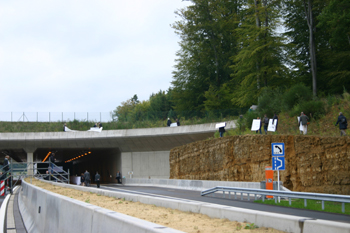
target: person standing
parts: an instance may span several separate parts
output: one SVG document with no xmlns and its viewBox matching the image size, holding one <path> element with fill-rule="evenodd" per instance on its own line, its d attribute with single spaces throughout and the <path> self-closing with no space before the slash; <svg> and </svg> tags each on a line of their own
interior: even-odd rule
<svg viewBox="0 0 350 233">
<path fill-rule="evenodd" d="M 10 180 L 6 178 L 8 177 L 10 168 L 9 155 L 6 155 L 4 159 L 3 166 L 3 168 L 2 168 L 4 172 L 5 173 L 1 176 L 4 178 L 5 182 L 5 186 L 9 187 Z"/>
<path fill-rule="evenodd" d="M 178 119 L 176 119 L 177 126 L 180 126 L 180 123 Z"/>
<path fill-rule="evenodd" d="M 223 137 L 223 134 L 226 132 L 224 127 L 220 127 L 219 130 L 220 137 Z"/>
<path fill-rule="evenodd" d="M 90 184 L 90 174 L 86 169 L 86 173 L 85 171 L 84 176 L 85 186 L 89 186 Z"/>
<path fill-rule="evenodd" d="M 121 179 L 121 174 L 119 170 L 116 175 L 117 182 L 118 184 L 122 184 Z"/>
<path fill-rule="evenodd" d="M 50 171 L 51 175 L 53 173 L 55 158 L 55 153 L 51 153 L 49 157 L 49 161 L 50 167 L 51 168 Z"/>
<path fill-rule="evenodd" d="M 347 125 L 348 125 L 346 117 L 344 116 L 342 112 L 340 112 L 338 118 L 337 122 L 336 122 L 335 126 L 337 126 L 339 122 L 340 135 L 342 136 L 344 135 L 345 137 L 346 133 L 345 130 L 347 129 Z"/>
<path fill-rule="evenodd" d="M 167 121 L 167 126 L 170 127 L 171 123 L 172 123 L 169 117 Z"/>
<path fill-rule="evenodd" d="M 301 120 L 301 118 L 300 118 L 302 114 L 298 117 L 298 127 L 301 135 L 302 133 L 303 135 L 303 128 Z"/>
<path fill-rule="evenodd" d="M 81 173 L 81 185 L 84 186 L 85 182 L 84 173 Z"/>
<path fill-rule="evenodd" d="M 303 129 L 303 134 L 306 135 L 307 133 L 307 126 L 309 118 L 302 112 L 301 113 L 300 119 Z"/>
<path fill-rule="evenodd" d="M 267 133 L 268 127 L 269 119 L 265 113 L 263 121 L 264 123 L 264 129 L 266 135 Z"/>
<path fill-rule="evenodd" d="M 96 185 L 97 183 L 97 188 L 100 188 L 100 174 L 99 176 L 98 172 L 96 172 L 95 179 Z"/>
<path fill-rule="evenodd" d="M 260 121 L 259 125 L 259 129 L 257 131 L 256 129 L 256 133 L 257 135 L 259 131 L 261 135 L 262 134 L 261 130 L 261 126 L 262 122 L 261 123 L 260 117 L 256 117 L 258 118 L 256 119 Z"/>
</svg>

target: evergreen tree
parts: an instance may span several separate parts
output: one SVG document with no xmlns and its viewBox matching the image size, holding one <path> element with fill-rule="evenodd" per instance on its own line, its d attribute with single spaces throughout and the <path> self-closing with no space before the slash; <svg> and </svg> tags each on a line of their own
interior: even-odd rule
<svg viewBox="0 0 350 233">
<path fill-rule="evenodd" d="M 239 106 L 247 106 L 252 104 L 256 104 L 262 87 L 274 87 L 282 85 L 287 85 L 289 81 L 286 77 L 288 76 L 288 71 L 285 59 L 283 55 L 284 39 L 282 35 L 276 33 L 276 29 L 279 25 L 280 13 L 280 0 L 266 1 L 248 0 L 246 6 L 242 11 L 242 19 L 240 23 L 240 27 L 236 30 L 240 36 L 239 42 L 240 48 L 238 55 L 232 57 L 235 64 L 231 67 L 235 70 L 232 76 L 232 82 L 238 83 L 235 88 L 232 101 Z"/>
<path fill-rule="evenodd" d="M 191 109 L 197 111 L 197 115 L 206 108 L 211 108 L 205 105 L 205 93 L 211 85 L 213 90 L 220 90 L 223 84 L 227 83 L 230 79 L 230 66 L 232 62 L 229 58 L 236 53 L 237 37 L 234 30 L 237 26 L 237 14 L 240 8 L 240 1 L 222 0 L 193 0 L 193 5 L 181 10 L 177 14 L 183 19 L 175 23 L 173 27 L 181 38 L 180 46 L 181 48 L 177 54 L 178 58 L 175 67 L 173 84 L 173 95 L 175 106 L 175 110 L 182 111 Z M 218 105 L 225 106 L 226 99 L 217 95 Z"/>
</svg>

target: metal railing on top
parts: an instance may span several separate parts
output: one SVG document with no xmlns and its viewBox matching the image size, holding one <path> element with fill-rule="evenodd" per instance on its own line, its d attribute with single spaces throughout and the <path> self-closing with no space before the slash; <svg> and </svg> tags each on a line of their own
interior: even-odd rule
<svg viewBox="0 0 350 233">
<path fill-rule="evenodd" d="M 228 197 L 231 198 L 231 193 L 234 193 L 235 199 L 237 199 L 237 193 L 241 193 L 241 200 L 243 200 L 243 194 L 247 194 L 248 202 L 250 199 L 250 195 L 254 195 L 255 200 L 261 197 L 264 202 L 267 196 L 273 196 L 276 203 L 279 198 L 288 198 L 290 206 L 292 198 L 304 199 L 304 206 L 307 207 L 307 200 L 317 200 L 321 201 L 322 206 L 322 210 L 324 210 L 324 202 L 329 201 L 342 203 L 342 212 L 345 213 L 345 203 L 350 203 L 350 196 L 344 195 L 325 194 L 319 193 L 295 192 L 270 190 L 260 189 L 238 188 L 218 186 L 201 192 L 201 196 L 213 194 L 215 196 L 215 192 L 223 192 L 223 196 L 225 199 L 225 193 L 228 193 Z"/>
<path fill-rule="evenodd" d="M 11 159 L 10 164 L 0 169 L 1 174 L 2 173 L 0 178 L 5 181 L 9 188 L 12 194 L 12 187 L 16 186 L 19 181 L 27 177 L 35 177 L 41 179 L 70 184 L 70 173 L 68 168 L 68 172 L 64 171 L 62 168 L 51 162 L 37 163 L 16 162 Z M 38 167 L 38 164 L 48 164 L 41 168 Z M 40 170 L 45 170 L 46 173 L 41 173 Z M 9 169 L 5 169 L 8 166 Z"/>
</svg>

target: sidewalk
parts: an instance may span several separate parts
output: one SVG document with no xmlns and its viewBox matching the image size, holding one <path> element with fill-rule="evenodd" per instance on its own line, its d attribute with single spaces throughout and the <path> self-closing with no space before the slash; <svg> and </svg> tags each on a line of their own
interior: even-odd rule
<svg viewBox="0 0 350 233">
<path fill-rule="evenodd" d="M 4 220 L 5 222 L 5 232 L 10 233 L 27 233 L 26 229 L 25 229 L 21 215 L 19 211 L 18 202 L 18 197 L 19 191 L 21 188 L 21 186 L 16 186 L 13 191 L 13 195 L 9 194 L 6 195 L 11 195 L 7 205 L 6 216 Z"/>
</svg>

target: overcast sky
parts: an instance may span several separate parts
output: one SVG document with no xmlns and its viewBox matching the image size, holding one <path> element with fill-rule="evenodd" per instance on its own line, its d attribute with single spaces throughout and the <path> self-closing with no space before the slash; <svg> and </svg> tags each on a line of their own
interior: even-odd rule
<svg viewBox="0 0 350 233">
<path fill-rule="evenodd" d="M 178 43 L 180 39 L 169 25 L 179 20 L 173 12 L 190 4 L 189 2 L 178 0 L 101 0 L 97 1 L 81 0 L 62 0 L 58 1 L 44 0 L 12 0 L 10 1 L 0 1 L 0 81 L 0 112 L 109 112 L 113 110 L 124 101 L 137 94 L 140 100 L 147 100 L 151 94 L 169 88 L 175 63 L 175 53 L 179 48 Z"/>
</svg>

